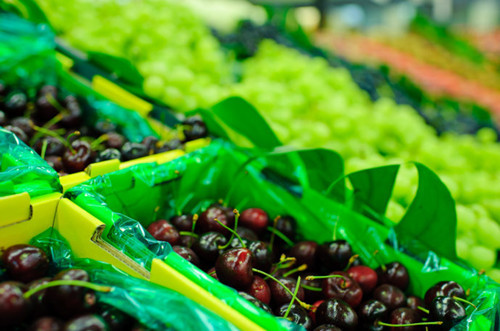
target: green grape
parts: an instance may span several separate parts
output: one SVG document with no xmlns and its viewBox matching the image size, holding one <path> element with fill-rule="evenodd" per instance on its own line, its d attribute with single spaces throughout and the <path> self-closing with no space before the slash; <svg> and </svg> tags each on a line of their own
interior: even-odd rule
<svg viewBox="0 0 500 331">
<path fill-rule="evenodd" d="M 495 268 L 488 270 L 486 273 L 488 276 L 498 283 L 500 283 L 500 269 L 496 268 Z"/>
<path fill-rule="evenodd" d="M 468 260 L 474 268 L 480 270 L 484 269 L 485 270 L 490 269 L 495 264 L 496 258 L 496 252 L 493 250 L 483 246 L 475 246 L 470 249 Z"/>
</svg>

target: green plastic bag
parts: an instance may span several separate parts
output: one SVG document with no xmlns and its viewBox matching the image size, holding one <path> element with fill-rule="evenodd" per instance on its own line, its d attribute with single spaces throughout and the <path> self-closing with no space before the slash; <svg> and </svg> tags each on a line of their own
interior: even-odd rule
<svg viewBox="0 0 500 331">
<path fill-rule="evenodd" d="M 164 258 L 165 262 L 242 313 L 267 329 L 276 328 L 280 321 L 262 312 L 249 311 L 245 302 L 233 291 L 222 285 L 172 252 L 168 244 L 156 241 L 143 229 L 158 218 L 168 218 L 180 212 L 199 212 L 212 203 L 221 199 L 229 206 L 239 209 L 258 207 L 267 211 L 271 217 L 287 214 L 296 218 L 301 239 L 312 239 L 322 242 L 338 238 L 346 238 L 365 263 L 374 267 L 379 263 L 401 261 L 409 268 L 412 281 L 411 292 L 422 296 L 426 289 L 439 280 L 452 279 L 471 289 L 471 297 L 478 306 L 477 310 L 468 309 L 470 318 L 456 326 L 455 330 L 473 329 L 478 327 L 482 330 L 493 330 L 493 322 L 498 310 L 500 287 L 487 277 L 438 255 L 419 242 L 405 236 L 400 243 L 398 234 L 384 225 L 371 220 L 328 197 L 297 182 L 297 177 L 318 185 L 322 182 L 314 173 L 299 174 L 306 170 L 297 168 L 293 177 L 288 173 L 280 173 L 278 169 L 290 170 L 289 157 L 294 154 L 278 153 L 263 163 L 259 156 L 226 143 L 216 142 L 208 147 L 162 165 L 149 164 L 137 166 L 93 179 L 69 191 L 66 196 L 106 224 L 107 232 L 103 235 L 110 243 L 147 267 L 153 257 Z M 377 249 L 380 253 L 375 261 L 372 256 Z M 150 252 L 143 254 L 146 247 Z M 272 163 L 272 170 L 267 166 Z"/>
<path fill-rule="evenodd" d="M 36 152 L 26 145 L 12 133 L 0 127 L 0 197 L 3 197 L 24 192 L 28 192 L 32 198 L 38 196 L 56 192 L 62 192 L 62 188 L 58 179 L 58 175 Z"/>
<path fill-rule="evenodd" d="M 224 330 L 233 331 L 237 330 L 233 325 L 210 312 L 196 303 L 175 292 L 156 285 L 149 282 L 132 277 L 105 263 L 89 259 L 76 259 L 72 254 L 71 249 L 65 240 L 60 236 L 56 230 L 51 228 L 31 240 L 30 244 L 44 249 L 51 258 L 51 269 L 52 273 L 69 268 L 79 268 L 87 271 L 93 283 L 113 287 L 112 292 L 97 292 L 99 301 L 117 308 L 133 317 L 146 326 L 154 330 Z"/>
</svg>

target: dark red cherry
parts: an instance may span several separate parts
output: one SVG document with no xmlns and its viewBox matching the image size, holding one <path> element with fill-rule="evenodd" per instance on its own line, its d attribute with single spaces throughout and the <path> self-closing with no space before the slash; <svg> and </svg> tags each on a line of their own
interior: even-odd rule
<svg viewBox="0 0 500 331">
<path fill-rule="evenodd" d="M 218 257 L 215 265 L 217 276 L 222 283 L 237 289 L 243 290 L 249 287 L 252 283 L 254 277 L 252 267 L 252 254 L 250 250 L 246 248 L 234 248 L 225 252 Z"/>
<path fill-rule="evenodd" d="M 60 320 L 54 317 L 41 317 L 37 319 L 29 326 L 28 331 L 62 331 L 64 326 L 64 323 Z"/>
<path fill-rule="evenodd" d="M 440 327 L 441 330 L 448 330 L 450 329 L 459 322 L 466 317 L 466 312 L 461 303 L 454 299 L 450 297 L 442 296 L 437 296 L 432 302 L 429 308 L 431 319 L 435 321 L 442 321 L 444 322 Z"/>
<path fill-rule="evenodd" d="M 147 156 L 149 155 L 149 152 L 145 145 L 138 143 L 126 142 L 122 147 L 121 152 L 123 161 L 127 161 Z"/>
<path fill-rule="evenodd" d="M 275 306 L 279 306 L 291 302 L 292 296 L 289 292 L 284 289 L 282 285 L 275 281 L 271 279 L 268 280 L 269 287 L 271 291 L 271 299 Z M 288 277 L 278 277 L 277 279 L 293 293 L 294 293 L 297 283 L 295 279 Z M 304 300 L 304 291 L 302 287 L 299 287 L 297 294 L 297 298 L 300 300 Z"/>
<path fill-rule="evenodd" d="M 96 122 L 95 127 L 96 132 L 100 135 L 108 133 L 115 132 L 117 129 L 117 125 L 109 120 L 105 119 L 107 120 L 100 120 Z"/>
<path fill-rule="evenodd" d="M 347 272 L 337 271 L 329 274 L 332 275 L 342 276 L 341 277 L 329 278 L 323 279 L 322 285 L 323 293 L 326 298 L 331 299 L 329 298 L 341 299 L 351 306 L 351 307 L 356 308 L 361 302 L 363 295 L 362 289 L 357 282 L 350 278 Z"/>
<path fill-rule="evenodd" d="M 60 122 L 62 127 L 67 128 L 76 128 L 80 126 L 82 121 L 82 111 L 79 103 L 76 97 L 69 94 L 62 102 L 68 112 L 69 113 L 64 115 Z"/>
<path fill-rule="evenodd" d="M 83 287 L 70 285 L 62 285 L 59 286 L 47 288 L 45 294 L 45 301 L 53 312 L 58 316 L 66 319 L 93 311 L 95 309 L 97 297 L 93 291 Z M 89 276 L 86 271 L 79 269 L 68 269 L 58 273 L 52 280 L 70 280 L 89 281 Z"/>
<path fill-rule="evenodd" d="M 239 220 L 239 224 L 256 232 L 259 233 L 265 230 L 268 226 L 269 220 L 267 213 L 263 210 L 259 208 L 250 208 L 243 211 L 240 216 Z"/>
<path fill-rule="evenodd" d="M 293 303 L 289 309 L 289 308 L 289 304 L 285 304 L 279 307 L 276 312 L 276 315 L 283 317 L 286 313 L 288 309 L 289 310 L 288 319 L 295 323 L 303 326 L 307 330 L 311 330 L 313 326 L 312 320 L 306 311 L 299 304 Z"/>
<path fill-rule="evenodd" d="M 0 326 L 4 327 L 16 325 L 17 324 L 26 321 L 30 313 L 30 306 L 28 301 L 23 296 L 23 291 L 17 282 L 12 282 L 9 281 L 0 283 Z"/>
<path fill-rule="evenodd" d="M 10 125 L 8 125 L 4 127 L 4 129 L 11 132 L 16 135 L 17 138 L 26 144 L 30 143 L 29 142 L 29 138 L 23 130 L 18 127 Z"/>
<path fill-rule="evenodd" d="M 185 141 L 189 141 L 201 138 L 206 137 L 208 133 L 205 123 L 200 119 L 195 117 L 191 118 L 188 118 L 184 121 L 182 122 L 183 126 L 183 132 L 185 139 Z"/>
<path fill-rule="evenodd" d="M 196 266 L 200 267 L 200 262 L 199 258 L 195 252 L 191 249 L 187 247 L 176 245 L 172 247 L 174 251 L 182 257 Z"/>
<path fill-rule="evenodd" d="M 178 149 L 182 149 L 182 143 L 180 140 L 176 139 L 171 139 L 173 140 L 165 141 L 160 141 L 156 146 L 155 153 L 161 153 L 169 151 Z"/>
<path fill-rule="evenodd" d="M 96 158 L 95 162 L 101 162 L 115 159 L 120 160 L 122 156 L 120 151 L 117 149 L 112 148 L 108 148 L 104 150 L 100 152 L 99 152 Z"/>
<path fill-rule="evenodd" d="M 388 315 L 389 311 L 387 307 L 381 302 L 377 300 L 371 299 L 364 302 L 359 306 L 357 310 L 360 321 L 366 324 L 372 324 L 378 319 L 384 320 L 387 315 Z"/>
<path fill-rule="evenodd" d="M 342 331 L 341 329 L 336 326 L 332 324 L 323 324 L 318 326 L 312 331 Z"/>
<path fill-rule="evenodd" d="M 107 135 L 107 140 L 104 141 L 104 145 L 108 148 L 112 148 L 120 150 L 123 146 L 126 140 L 125 137 L 118 133 L 114 132 L 108 132 Z"/>
<path fill-rule="evenodd" d="M 72 173 L 82 171 L 91 163 L 93 162 L 93 153 L 90 145 L 87 141 L 79 140 L 74 140 L 71 145 L 74 151 L 67 149 L 63 156 L 63 161 L 64 167 L 68 172 Z"/>
<path fill-rule="evenodd" d="M 226 236 L 229 235 L 230 232 L 221 225 L 214 219 L 216 219 L 228 227 L 233 229 L 234 223 L 234 219 L 228 216 L 225 210 L 220 207 L 212 206 L 202 213 L 197 223 L 197 227 L 202 233 L 207 232 L 215 231 L 221 233 Z"/>
<path fill-rule="evenodd" d="M 47 156 L 46 155 L 45 160 L 56 172 L 59 172 L 63 170 L 63 165 L 62 158 L 58 156 Z"/>
<path fill-rule="evenodd" d="M 388 284 L 393 285 L 399 288 L 403 291 L 407 289 L 409 282 L 409 276 L 407 268 L 402 265 L 401 263 L 397 262 L 392 262 L 385 265 L 385 270 L 381 267 L 377 268 L 378 280 L 378 284 Z"/>
<path fill-rule="evenodd" d="M 254 275 L 253 281 L 249 288 L 246 291 L 246 292 L 265 304 L 269 305 L 269 304 L 271 300 L 271 294 L 270 289 L 266 281 L 262 278 Z"/>
<path fill-rule="evenodd" d="M 322 280 L 320 279 L 307 279 L 307 276 L 313 276 L 313 274 L 311 273 L 305 273 L 302 280 L 301 281 L 302 286 L 304 290 L 305 297 L 305 301 L 309 303 L 313 303 L 323 298 L 322 287 Z"/>
<path fill-rule="evenodd" d="M 105 321 L 109 328 L 109 331 L 118 331 L 127 330 L 134 321 L 134 319 L 129 315 L 112 306 L 105 304 L 101 304 L 100 309 L 99 316 Z"/>
<path fill-rule="evenodd" d="M 28 137 L 31 137 L 34 133 L 34 124 L 32 120 L 28 118 L 24 117 L 17 117 L 13 119 L 12 119 L 10 123 L 13 127 L 14 126 L 18 127 L 25 132 Z"/>
<path fill-rule="evenodd" d="M 365 295 L 370 294 L 377 285 L 378 279 L 377 273 L 371 268 L 367 266 L 360 265 L 356 266 L 350 268 L 347 272 L 349 276 L 357 282 L 361 287 Z"/>
<path fill-rule="evenodd" d="M 176 215 L 170 218 L 170 222 L 176 227 L 178 231 L 186 231 L 190 232 L 192 230 L 193 220 L 193 215 L 189 214 L 184 214 L 186 215 Z"/>
<path fill-rule="evenodd" d="M 215 267 L 210 268 L 208 271 L 207 269 L 207 274 L 208 274 L 212 277 L 218 280 L 218 278 L 216 272 Z"/>
<path fill-rule="evenodd" d="M 332 270 L 343 270 L 347 265 L 352 255 L 352 250 L 350 245 L 347 241 L 343 240 L 338 240 L 330 242 L 318 246 L 316 255 L 317 261 L 318 266 L 324 271 L 328 273 Z"/>
<path fill-rule="evenodd" d="M 147 136 L 142 140 L 141 144 L 145 145 L 148 150 L 148 154 L 154 154 L 156 149 L 157 149 L 157 144 L 159 143 L 159 139 L 157 137 L 153 136 Z"/>
<path fill-rule="evenodd" d="M 25 93 L 21 92 L 11 92 L 6 98 L 4 104 L 4 111 L 11 117 L 17 117 L 23 115 L 27 108 L 27 97 Z"/>
<path fill-rule="evenodd" d="M 105 321 L 98 315 L 84 315 L 70 320 L 65 324 L 63 331 L 109 331 L 109 328 Z"/>
<path fill-rule="evenodd" d="M 425 308 L 426 306 L 423 300 L 415 296 L 408 296 L 406 302 L 406 306 L 414 310 L 418 310 L 418 307 L 422 307 Z"/>
<path fill-rule="evenodd" d="M 0 126 L 5 126 L 7 123 L 7 118 L 4 112 L 2 111 L 0 111 Z"/>
<path fill-rule="evenodd" d="M 2 262 L 7 271 L 8 275 L 13 279 L 23 282 L 29 282 L 45 275 L 49 266 L 49 261 L 44 251 L 37 247 L 25 244 L 20 244 L 9 247 L 5 250 L 2 256 Z"/>
<path fill-rule="evenodd" d="M 60 140 L 56 138 L 51 136 L 47 136 L 42 138 L 37 141 L 33 147 L 38 154 L 41 154 L 42 148 L 45 140 L 47 145 L 45 153 L 46 156 L 61 156 L 64 154 L 65 148 L 64 144 Z"/>
<path fill-rule="evenodd" d="M 453 281 L 442 281 L 437 283 L 429 289 L 426 293 L 424 298 L 426 306 L 429 307 L 434 299 L 438 296 L 444 296 L 451 297 L 455 296 L 466 299 L 465 292 L 461 286 L 457 283 Z"/>
<path fill-rule="evenodd" d="M 218 232 L 208 232 L 201 235 L 195 242 L 192 247 L 192 248 L 201 260 L 201 262 L 209 266 L 214 264 L 217 259 L 219 255 L 219 246 L 226 244 L 227 240 L 224 235 Z"/>
<path fill-rule="evenodd" d="M 397 325 L 418 323 L 421 322 L 420 315 L 418 312 L 412 309 L 403 307 L 393 310 L 390 316 L 389 321 L 390 324 L 397 324 Z M 397 327 L 393 326 L 388 328 L 392 331 L 424 331 L 426 327 L 422 326 L 411 326 Z"/>
<path fill-rule="evenodd" d="M 161 219 L 152 223 L 147 227 L 147 231 L 157 240 L 169 242 L 172 245 L 178 245 L 180 238 L 180 233 L 176 230 L 174 226 L 167 221 L 162 219 Z"/>
<path fill-rule="evenodd" d="M 290 240 L 294 241 L 296 236 L 297 224 L 296 220 L 293 217 L 286 215 L 285 216 L 279 217 L 276 223 L 276 229 L 286 236 Z"/>
<path fill-rule="evenodd" d="M 305 264 L 307 265 L 307 271 L 314 271 L 316 268 L 315 261 L 315 257 L 318 245 L 315 241 L 303 241 L 295 244 L 290 250 L 288 256 L 297 258 L 295 265 L 298 266 Z"/>
<path fill-rule="evenodd" d="M 331 324 L 335 325 L 339 327 L 343 330 L 356 330 L 358 323 L 358 317 L 355 311 L 346 303 L 342 300 L 338 299 L 328 299 L 318 306 L 315 316 L 316 316 L 316 323 L 321 325 L 322 324 Z"/>
<path fill-rule="evenodd" d="M 252 263 L 254 267 L 262 271 L 266 272 L 270 270 L 272 265 L 273 259 L 273 255 L 267 243 L 260 241 L 249 242 L 248 248 L 252 253 Z"/>
<path fill-rule="evenodd" d="M 44 299 L 45 294 L 47 289 L 43 289 L 34 293 L 34 294 L 30 296 L 28 300 L 29 300 L 30 304 L 33 309 L 34 317 L 39 317 L 46 316 L 50 315 L 49 307 L 45 304 Z M 33 281 L 26 286 L 30 290 L 38 287 L 47 283 L 51 281 L 51 278 L 47 277 L 43 277 Z"/>
<path fill-rule="evenodd" d="M 391 310 L 402 307 L 406 304 L 406 297 L 404 293 L 397 287 L 392 285 L 384 284 L 377 287 L 374 291 L 372 295 L 373 298 L 381 302 Z"/>
<path fill-rule="evenodd" d="M 259 239 L 257 234 L 252 230 L 238 224 L 238 229 L 237 227 L 236 231 L 241 238 L 243 238 L 247 239 L 251 241 L 258 241 Z"/>
<path fill-rule="evenodd" d="M 251 302 L 258 307 L 271 314 L 273 314 L 273 313 L 270 307 L 254 297 L 245 292 L 238 292 L 242 297 Z"/>
<path fill-rule="evenodd" d="M 188 235 L 180 235 L 179 244 L 181 246 L 187 247 L 191 248 L 193 246 L 197 239 L 195 237 Z"/>
</svg>

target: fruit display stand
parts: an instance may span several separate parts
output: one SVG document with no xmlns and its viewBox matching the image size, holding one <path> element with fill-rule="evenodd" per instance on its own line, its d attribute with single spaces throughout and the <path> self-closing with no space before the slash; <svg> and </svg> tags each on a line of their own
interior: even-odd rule
<svg viewBox="0 0 500 331">
<path fill-rule="evenodd" d="M 385 242 L 391 230 L 347 209 L 339 207 L 326 198 L 302 201 L 299 186 L 289 181 L 289 175 L 280 174 L 277 170 L 264 167 L 240 150 L 232 149 L 229 145 L 212 145 L 159 166 L 141 165 L 96 178 L 67 192 L 65 196 L 107 225 L 102 237 L 110 244 L 121 250 L 151 272 L 151 281 L 169 278 L 167 270 L 156 269 L 160 264 L 178 272 L 233 308 L 240 314 L 250 319 L 263 328 L 278 327 L 279 321 L 261 311 L 250 309 L 246 301 L 170 250 L 168 243 L 156 241 L 143 229 L 158 218 L 167 218 L 182 212 L 198 213 L 212 203 L 221 199 L 225 205 L 234 206 L 239 210 L 257 206 L 267 211 L 271 217 L 278 215 L 291 215 L 297 220 L 298 234 L 305 240 L 329 241 L 335 238 L 346 238 L 360 254 L 363 261 L 369 265 L 377 265 L 395 260 L 403 262 L 409 266 L 411 280 L 415 280 L 413 290 L 420 295 L 435 280 L 454 279 L 470 290 L 478 309 L 468 310 L 469 319 L 456 327 L 458 331 L 467 323 L 479 330 L 493 330 L 494 316 L 498 313 L 499 287 L 487 277 L 476 272 L 459 266 L 445 258 L 440 258 L 440 264 L 432 264 L 438 255 L 420 246 L 422 254 L 428 254 L 430 259 L 421 261 L 404 250 L 404 246 L 397 249 Z M 140 256 L 135 245 L 127 247 L 124 241 L 131 243 L 133 237 L 137 246 L 151 250 L 146 256 Z M 382 252 L 380 259 L 374 259 L 372 255 L 375 250 Z M 234 323 L 232 316 L 224 314 L 225 318 Z M 191 297 L 196 295 L 187 291 L 185 295 Z M 164 263 L 153 256 L 163 259 Z M 360 226 L 365 230 L 359 232 Z"/>
</svg>

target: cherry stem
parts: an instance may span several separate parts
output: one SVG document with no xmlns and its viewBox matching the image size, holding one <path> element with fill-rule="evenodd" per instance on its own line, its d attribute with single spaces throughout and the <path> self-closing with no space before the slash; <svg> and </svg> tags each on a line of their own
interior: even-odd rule
<svg viewBox="0 0 500 331">
<path fill-rule="evenodd" d="M 292 246 L 294 245 L 294 243 L 280 231 L 273 227 L 267 227 L 267 228 L 272 234 L 272 238 L 270 239 L 274 239 L 274 235 L 276 235 L 286 242 L 287 245 Z M 270 244 L 272 245 L 271 241 Z"/>
<path fill-rule="evenodd" d="M 91 144 L 91 148 L 95 150 L 101 143 L 109 139 L 109 136 L 106 134 L 102 134 L 101 136 L 94 140 Z"/>
<path fill-rule="evenodd" d="M 340 283 L 341 288 L 346 288 L 346 277 L 345 277 L 341 275 L 326 275 L 324 276 L 307 276 L 306 279 L 307 280 L 321 279 L 336 278 L 342 278 L 343 280 L 341 284 Z"/>
<path fill-rule="evenodd" d="M 194 233 L 195 232 L 195 228 L 198 218 L 198 214 L 194 214 L 193 216 L 192 231 L 190 231 Z"/>
<path fill-rule="evenodd" d="M 213 219 L 217 222 L 227 230 L 231 232 L 233 235 L 237 237 L 243 248 L 246 248 L 246 246 L 241 237 L 236 232 L 236 231 L 230 228 L 224 224 L 216 218 Z M 229 240 L 227 245 L 217 247 L 220 249 L 224 249 L 222 247 L 226 248 L 231 242 Z M 233 238 L 233 237 L 234 236 L 230 237 Z"/>
<path fill-rule="evenodd" d="M 41 149 L 41 153 L 40 155 L 42 159 L 45 159 L 45 154 L 47 149 L 48 143 L 48 141 L 47 140 L 43 140 L 42 148 Z"/>
<path fill-rule="evenodd" d="M 64 145 L 68 148 L 69 148 L 68 143 L 62 136 L 57 133 L 53 131 L 43 127 L 41 127 L 34 125 L 33 127 L 36 132 L 37 130 L 37 132 L 47 136 L 51 136 L 59 140 Z"/>
<path fill-rule="evenodd" d="M 67 285 L 72 286 L 84 287 L 100 292 L 111 292 L 113 289 L 113 287 L 99 285 L 88 282 L 76 280 L 55 280 L 32 289 L 24 293 L 23 296 L 26 300 L 30 297 L 35 293 L 47 288 L 58 286 L 63 286 Z"/>
<path fill-rule="evenodd" d="M 374 257 L 376 261 L 380 263 L 380 262 L 376 257 L 376 255 L 380 252 L 379 250 L 375 250 L 373 254 L 373 258 Z M 383 272 L 386 272 L 387 268 L 386 268 L 385 264 L 382 264 L 381 262 L 381 266 L 380 266 Z"/>
<path fill-rule="evenodd" d="M 190 236 L 195 238 L 199 238 L 199 235 L 195 233 L 187 231 L 180 231 L 179 234 L 182 235 Z"/>
<path fill-rule="evenodd" d="M 283 253 L 280 258 L 280 261 L 273 265 L 274 266 L 276 270 L 283 269 L 290 267 L 296 262 L 296 258 L 294 257 L 286 257 L 285 253 L 284 255 Z"/>
<path fill-rule="evenodd" d="M 429 311 L 429 310 L 423 307 L 419 306 L 417 306 L 417 310 L 418 309 L 426 313 L 427 314 L 431 313 Z"/>
<path fill-rule="evenodd" d="M 287 318 L 289 314 L 289 313 L 294 302 L 297 297 L 298 290 L 300 286 L 301 278 L 302 277 L 298 276 L 296 286 L 294 292 L 292 296 L 292 298 L 288 306 L 284 316 L 282 317 Z"/>
<path fill-rule="evenodd" d="M 225 245 L 217 247 L 220 249 L 226 249 L 231 243 L 236 233 L 236 235 L 237 235 L 236 228 L 237 230 L 238 222 L 240 215 L 237 209 L 234 209 L 233 212 L 235 215 L 234 231 L 231 231 L 231 236 L 230 238 Z M 238 236 L 238 238 L 240 241 L 243 247 L 246 248 L 243 242 L 242 241 L 241 237 Z M 223 223 L 218 222 L 221 224 Z"/>
<path fill-rule="evenodd" d="M 269 248 L 270 247 L 272 251 L 272 249 L 274 242 L 275 234 L 272 230 L 271 233 Z M 273 225 L 272 229 L 276 229 L 277 223 L 277 222 L 281 217 L 279 214 L 273 221 Z M 269 227 L 268 228 L 269 230 Z"/>
<path fill-rule="evenodd" d="M 49 128 L 53 125 L 60 121 L 63 118 L 61 114 L 58 114 L 51 119 L 42 126 L 43 129 L 46 129 L 52 132 Z M 38 132 L 31 138 L 30 143 L 30 145 L 33 145 L 40 137 L 44 135 L 44 133 L 42 132 Z M 60 129 L 63 130 L 65 129 Z"/>
<path fill-rule="evenodd" d="M 263 271 L 253 268 L 252 267 L 252 271 L 259 273 L 271 279 L 281 285 L 284 289 L 286 291 L 293 297 L 294 295 L 288 287 L 286 287 L 283 283 L 273 276 Z M 312 305 L 310 305 L 301 301 L 300 299 L 296 298 L 296 301 L 304 308 L 308 310 L 310 310 L 312 309 Z M 298 287 L 299 286 L 295 287 L 298 288 Z"/>
<path fill-rule="evenodd" d="M 322 291 L 322 288 L 311 286 L 303 284 L 301 286 L 305 289 L 312 291 L 314 291 L 318 292 Z"/>
<path fill-rule="evenodd" d="M 350 258 L 346 267 L 344 270 L 345 271 L 347 271 L 352 265 L 357 258 L 359 258 L 359 255 L 357 254 L 354 255 L 350 257 L 352 258 Z"/>
<path fill-rule="evenodd" d="M 60 103 L 49 93 L 46 93 L 45 96 L 48 102 L 55 108 L 60 112 L 68 112 L 68 110 L 66 108 L 62 107 Z"/>
<path fill-rule="evenodd" d="M 426 322 L 411 323 L 405 324 L 392 324 L 379 321 L 378 320 L 377 325 L 392 327 L 398 327 L 419 326 L 438 325 L 442 325 L 444 321 Z"/>
<path fill-rule="evenodd" d="M 306 270 L 308 266 L 306 265 L 308 264 L 302 264 L 302 265 L 294 269 L 292 269 L 287 272 L 282 276 L 287 277 L 294 273 Z"/>
<path fill-rule="evenodd" d="M 476 310 L 477 308 L 478 307 L 471 302 L 465 299 L 461 298 L 457 296 L 455 296 L 451 297 L 455 300 L 465 303 L 475 308 Z"/>
</svg>

